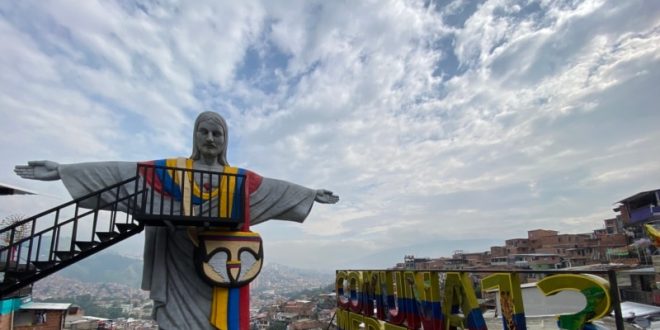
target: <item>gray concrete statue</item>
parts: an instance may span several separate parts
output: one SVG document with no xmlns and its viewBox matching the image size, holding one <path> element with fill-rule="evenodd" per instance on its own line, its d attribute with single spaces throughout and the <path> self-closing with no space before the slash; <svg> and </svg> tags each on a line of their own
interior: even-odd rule
<svg viewBox="0 0 660 330">
<path fill-rule="evenodd" d="M 226 291 L 220 291 L 201 278 L 195 270 L 193 251 L 196 247 L 186 228 L 172 227 L 146 227 L 142 288 L 150 291 L 150 296 L 154 301 L 154 318 L 162 329 L 246 329 L 249 324 L 249 298 L 247 285 L 237 291 L 231 288 Z M 191 168 L 195 170 L 241 173 L 246 176 L 249 201 L 249 223 L 253 225 L 272 219 L 303 222 L 309 213 L 314 202 L 333 204 L 338 202 L 340 197 L 325 189 L 314 190 L 288 182 L 260 176 L 247 170 L 230 167 L 226 159 L 228 132 L 226 122 L 218 113 L 204 112 L 197 117 L 194 127 L 192 155 L 188 158 L 176 158 L 144 162 L 148 164 Z M 31 161 L 26 165 L 15 166 L 15 172 L 23 178 L 38 180 L 61 180 L 73 198 L 78 198 L 135 176 L 137 166 L 136 162 L 104 162 L 69 164 L 60 164 L 50 161 Z M 184 215 L 182 200 L 156 198 L 154 203 L 164 203 Z M 120 194 L 126 196 L 135 190 L 128 185 Z M 222 303 L 227 305 L 219 309 L 216 299 L 225 299 Z M 95 207 L 95 201 L 90 201 L 82 207 Z M 213 181 L 211 189 L 217 189 L 218 183 Z M 122 210 L 126 211 L 129 205 L 121 205 Z"/>
</svg>

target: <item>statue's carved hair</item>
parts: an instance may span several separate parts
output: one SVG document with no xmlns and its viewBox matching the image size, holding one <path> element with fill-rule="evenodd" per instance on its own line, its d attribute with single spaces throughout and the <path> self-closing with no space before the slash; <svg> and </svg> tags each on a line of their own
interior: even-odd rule
<svg viewBox="0 0 660 330">
<path fill-rule="evenodd" d="M 228 140 L 228 130 L 226 122 L 222 116 L 215 112 L 210 111 L 206 111 L 199 114 L 195 121 L 194 125 L 193 134 L 193 145 L 191 159 L 196 160 L 200 158 L 200 154 L 199 147 L 196 142 L 195 136 L 199 126 L 202 122 L 206 121 L 210 121 L 216 124 L 221 126 L 224 136 L 224 140 L 220 154 L 218 156 L 218 162 L 222 165 L 228 166 L 229 164 L 226 157 L 227 152 Z"/>
</svg>

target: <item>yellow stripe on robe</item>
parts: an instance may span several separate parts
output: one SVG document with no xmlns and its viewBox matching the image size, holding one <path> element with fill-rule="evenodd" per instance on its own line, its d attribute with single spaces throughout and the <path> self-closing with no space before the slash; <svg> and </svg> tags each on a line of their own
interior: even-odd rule
<svg viewBox="0 0 660 330">
<path fill-rule="evenodd" d="M 212 301 L 210 323 L 218 329 L 228 329 L 228 319 L 227 317 L 228 313 L 227 309 L 228 305 L 229 293 L 229 288 L 215 287 L 213 289 L 213 296 Z"/>
<path fill-rule="evenodd" d="M 234 175 L 222 175 L 221 178 L 220 187 L 213 190 L 211 194 L 202 192 L 196 182 L 192 182 L 193 192 L 194 195 L 200 197 L 205 201 L 217 196 L 219 190 L 222 191 L 219 202 L 219 217 L 228 217 L 232 214 L 232 210 L 234 199 L 234 194 L 236 190 L 236 178 L 235 174 L 238 174 L 239 168 L 226 166 L 223 169 L 223 173 Z"/>
<path fill-rule="evenodd" d="M 235 174 L 230 176 L 222 176 L 223 183 L 222 181 L 221 187 L 228 187 L 228 191 L 223 191 L 222 197 L 222 201 L 223 205 L 228 205 L 228 208 L 220 207 L 220 217 L 229 217 L 232 213 L 232 209 L 234 200 L 234 196 L 236 185 L 236 176 L 233 176 L 238 173 L 238 168 L 225 166 L 224 170 L 223 168 L 224 173 L 231 174 Z M 229 180 L 228 185 L 225 185 L 225 181 Z"/>
<path fill-rule="evenodd" d="M 169 175 L 173 180 L 173 181 L 176 185 L 180 187 L 180 179 L 179 175 L 176 175 L 175 171 L 171 169 L 167 169 L 167 171 Z M 165 162 L 165 166 L 171 168 L 178 168 L 178 161 L 177 157 L 172 159 L 166 159 Z"/>
<path fill-rule="evenodd" d="M 223 173 L 232 174 L 235 175 L 221 175 L 220 187 L 212 190 L 211 193 L 201 191 L 200 187 L 188 172 L 186 176 L 190 187 L 192 186 L 193 195 L 203 200 L 209 200 L 217 196 L 220 190 L 221 192 L 218 208 L 219 212 L 219 217 L 228 217 L 232 214 L 232 210 L 234 199 L 234 194 L 236 190 L 236 178 L 235 174 L 238 174 L 239 168 L 235 167 L 225 166 L 223 168 Z M 166 166 L 171 167 L 177 167 L 177 159 L 166 159 Z M 179 176 L 173 174 L 173 170 L 170 170 L 170 176 L 174 178 L 176 184 L 181 188 L 181 182 L 179 182 Z M 193 159 L 186 159 L 186 167 L 189 171 L 193 169 Z M 223 190 L 226 186 L 227 190 Z"/>
</svg>

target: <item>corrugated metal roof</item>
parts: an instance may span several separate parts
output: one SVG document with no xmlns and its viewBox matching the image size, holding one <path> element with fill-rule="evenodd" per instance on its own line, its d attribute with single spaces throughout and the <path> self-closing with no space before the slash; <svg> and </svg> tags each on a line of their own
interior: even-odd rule
<svg viewBox="0 0 660 330">
<path fill-rule="evenodd" d="M 651 193 L 655 194 L 656 191 L 660 190 L 660 189 L 654 189 L 652 190 L 640 192 L 636 194 L 629 197 L 623 199 L 617 202 L 618 203 L 625 203 L 625 202 L 637 199 L 645 195 L 650 195 Z"/>
<path fill-rule="evenodd" d="M 28 303 L 21 305 L 20 309 L 27 310 L 67 310 L 71 305 L 71 303 L 48 303 L 32 302 L 28 302 Z"/>
<path fill-rule="evenodd" d="M 638 268 L 622 270 L 617 271 L 617 274 L 621 273 L 626 274 L 647 274 L 651 275 L 655 274 L 655 272 L 654 267 L 648 267 L 644 268 Z"/>
<path fill-rule="evenodd" d="M 650 315 L 660 315 L 660 307 L 627 301 L 621 303 L 621 308 L 622 314 L 624 318 L 633 317 L 640 317 Z"/>
<path fill-rule="evenodd" d="M 20 188 L 10 185 L 2 183 L 0 183 L 0 190 L 6 191 L 10 191 L 11 193 L 9 194 L 23 194 L 36 195 L 37 193 L 35 192 Z"/>
</svg>

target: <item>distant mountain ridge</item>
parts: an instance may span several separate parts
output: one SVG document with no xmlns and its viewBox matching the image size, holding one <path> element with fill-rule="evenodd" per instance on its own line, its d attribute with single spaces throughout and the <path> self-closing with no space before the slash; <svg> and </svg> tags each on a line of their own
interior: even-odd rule
<svg viewBox="0 0 660 330">
<path fill-rule="evenodd" d="M 143 264 L 140 259 L 125 256 L 112 251 L 104 251 L 74 264 L 56 273 L 56 275 L 85 283 L 114 283 L 124 285 L 131 288 L 140 288 Z M 404 247 L 396 247 L 376 253 L 366 257 L 360 257 L 347 261 L 335 269 L 383 269 L 395 266 L 397 262 L 402 262 L 404 255 L 413 254 L 419 257 L 428 257 L 435 258 L 448 255 L 449 251 L 460 249 L 471 251 L 477 251 L 491 245 L 495 245 L 500 242 L 496 240 L 480 239 L 468 239 L 464 240 L 447 240 L 432 242 L 425 242 Z M 259 276 L 251 286 L 256 291 L 276 289 L 281 292 L 293 292 L 298 291 L 302 288 L 317 288 L 334 282 L 334 269 L 321 270 L 307 270 L 275 263 L 266 262 Z"/>
<path fill-rule="evenodd" d="M 438 258 L 443 257 L 451 257 L 453 251 L 458 250 L 464 250 L 470 252 L 490 251 L 490 246 L 502 245 L 503 241 L 498 239 L 470 239 L 450 240 L 442 239 L 440 240 L 422 242 L 415 244 L 385 249 L 373 254 L 352 259 L 348 259 L 340 265 L 335 266 L 336 269 L 384 269 L 394 267 L 398 263 L 404 262 L 404 255 L 414 255 L 418 257 Z"/>
<path fill-rule="evenodd" d="M 142 260 L 121 255 L 114 252 L 101 252 L 74 264 L 56 273 L 58 277 L 69 279 L 86 283 L 113 283 L 125 285 L 134 288 L 140 287 L 143 264 Z M 310 285 L 315 287 L 333 282 L 334 272 L 326 272 L 301 269 L 274 263 L 266 263 L 263 268 L 253 288 L 258 289 L 265 289 L 273 285 Z"/>
<path fill-rule="evenodd" d="M 140 288 L 143 264 L 141 260 L 120 255 L 113 252 L 101 252 L 69 266 L 57 273 L 59 276 L 77 280 L 88 283 L 113 283 L 122 284 L 136 288 Z"/>
<path fill-rule="evenodd" d="M 267 290 L 275 290 L 280 292 L 278 293 L 296 292 L 302 289 L 318 288 L 334 283 L 334 272 L 329 272 L 301 269 L 274 263 L 267 263 L 264 266 L 258 278 L 253 282 L 252 289 L 257 292 Z"/>
</svg>

